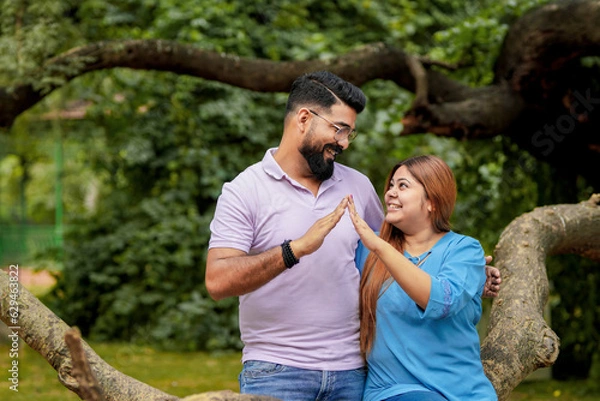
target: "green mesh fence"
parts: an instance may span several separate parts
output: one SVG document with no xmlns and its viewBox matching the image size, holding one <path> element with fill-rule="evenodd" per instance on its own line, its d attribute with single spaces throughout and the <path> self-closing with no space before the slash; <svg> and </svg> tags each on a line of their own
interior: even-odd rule
<svg viewBox="0 0 600 401">
<path fill-rule="evenodd" d="M 57 231 L 55 225 L 12 225 L 0 224 L 0 262 L 2 266 L 9 264 L 23 264 L 32 260 L 35 255 L 50 248 L 62 247 L 62 236 Z"/>
</svg>

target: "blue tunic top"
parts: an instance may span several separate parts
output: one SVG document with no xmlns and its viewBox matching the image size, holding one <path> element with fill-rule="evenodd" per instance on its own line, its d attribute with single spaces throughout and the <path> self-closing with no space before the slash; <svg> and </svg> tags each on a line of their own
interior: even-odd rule
<svg viewBox="0 0 600 401">
<path fill-rule="evenodd" d="M 405 256 L 415 263 L 422 261 L 420 268 L 431 276 L 431 293 L 427 307 L 424 311 L 409 297 L 393 279 L 382 286 L 384 290 L 378 301 L 376 314 L 377 324 L 372 351 L 367 357 L 368 373 L 363 401 L 377 401 L 408 392 L 420 390 L 435 390 L 451 401 L 476 401 L 497 400 L 497 396 L 491 383 L 484 373 L 480 355 L 480 343 L 476 326 L 481 316 L 481 298 L 485 277 L 485 262 L 483 249 L 476 239 L 449 231 L 428 252 L 414 257 L 405 252 Z M 357 265 L 361 272 L 369 251 L 360 242 L 356 254 Z"/>
</svg>

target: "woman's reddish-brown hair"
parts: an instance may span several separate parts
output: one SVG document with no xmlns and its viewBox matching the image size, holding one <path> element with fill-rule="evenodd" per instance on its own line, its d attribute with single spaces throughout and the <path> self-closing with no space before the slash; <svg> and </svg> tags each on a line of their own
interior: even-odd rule
<svg viewBox="0 0 600 401">
<path fill-rule="evenodd" d="M 435 232 L 447 232 L 451 230 L 450 219 L 456 200 L 456 184 L 454 176 L 448 165 L 440 158 L 430 155 L 410 157 L 395 165 L 388 175 L 385 187 L 385 194 L 389 190 L 392 177 L 401 166 L 405 166 L 413 177 L 424 187 L 425 197 L 432 202 L 431 222 Z M 375 335 L 377 301 L 381 293 L 384 283 L 391 277 L 387 269 L 374 253 L 370 253 L 366 259 L 360 285 L 360 343 L 361 353 L 364 359 L 372 348 Z M 384 221 L 381 227 L 379 236 L 391 244 L 399 251 L 403 251 L 404 234 L 400 229 Z"/>
</svg>

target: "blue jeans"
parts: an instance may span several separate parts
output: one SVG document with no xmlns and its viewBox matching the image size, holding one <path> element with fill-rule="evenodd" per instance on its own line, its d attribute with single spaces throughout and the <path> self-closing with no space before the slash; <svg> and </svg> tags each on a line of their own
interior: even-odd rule
<svg viewBox="0 0 600 401">
<path fill-rule="evenodd" d="M 362 368 L 353 370 L 337 371 L 330 371 L 308 370 L 262 361 L 246 361 L 239 376 L 240 394 L 264 395 L 278 398 L 284 401 L 361 401 L 366 377 L 366 370 Z"/>
<path fill-rule="evenodd" d="M 447 399 L 440 394 L 434 391 L 413 391 L 388 398 L 383 401 L 447 401 Z"/>
</svg>

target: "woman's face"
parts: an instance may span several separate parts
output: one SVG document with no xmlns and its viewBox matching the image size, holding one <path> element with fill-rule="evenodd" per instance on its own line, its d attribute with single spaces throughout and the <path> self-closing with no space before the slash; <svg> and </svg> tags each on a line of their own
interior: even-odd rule
<svg viewBox="0 0 600 401">
<path fill-rule="evenodd" d="M 390 182 L 390 186 L 384 197 L 387 210 L 385 220 L 405 233 L 409 235 L 426 227 L 431 226 L 430 214 L 431 210 L 431 202 L 426 199 L 424 188 L 409 171 L 407 167 L 401 165 L 395 172 Z"/>
</svg>

